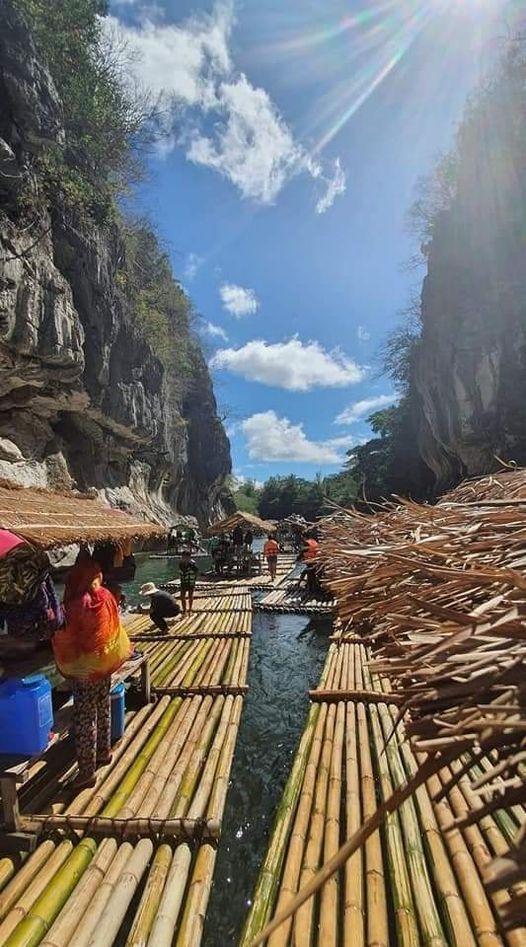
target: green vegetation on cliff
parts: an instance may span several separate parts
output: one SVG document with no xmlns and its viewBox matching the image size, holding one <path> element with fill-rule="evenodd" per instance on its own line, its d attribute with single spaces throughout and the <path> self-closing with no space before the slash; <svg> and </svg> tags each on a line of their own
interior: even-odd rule
<svg viewBox="0 0 526 947">
<path fill-rule="evenodd" d="M 14 5 L 25 15 L 38 49 L 51 72 L 63 109 L 64 140 L 52 143 L 36 158 L 44 195 L 55 200 L 59 194 L 64 205 L 102 222 L 114 213 L 114 199 L 126 191 L 131 181 L 136 180 L 142 171 L 141 150 L 149 135 L 153 112 L 147 96 L 133 89 L 125 77 L 125 53 L 104 29 L 103 19 L 108 7 L 106 0 L 14 0 Z M 35 195 L 25 194 L 26 202 Z"/>
</svg>

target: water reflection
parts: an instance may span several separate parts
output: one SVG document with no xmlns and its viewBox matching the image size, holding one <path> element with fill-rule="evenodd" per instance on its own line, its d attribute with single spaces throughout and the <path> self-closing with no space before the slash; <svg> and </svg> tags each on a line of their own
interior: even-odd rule
<svg viewBox="0 0 526 947">
<path fill-rule="evenodd" d="M 330 622 L 314 622 L 303 616 L 256 614 L 254 618 L 249 678 L 249 692 L 245 703 L 232 771 L 212 893 L 203 940 L 204 947 L 235 947 L 239 938 L 262 859 L 267 848 L 275 812 L 285 785 L 308 711 L 307 690 L 318 682 L 328 645 Z"/>
</svg>

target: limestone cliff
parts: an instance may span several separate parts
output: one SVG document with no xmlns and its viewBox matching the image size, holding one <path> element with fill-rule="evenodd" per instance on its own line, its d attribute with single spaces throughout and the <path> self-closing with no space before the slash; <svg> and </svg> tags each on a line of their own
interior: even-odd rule
<svg viewBox="0 0 526 947">
<path fill-rule="evenodd" d="M 422 290 L 421 335 L 413 357 L 412 394 L 418 417 L 416 436 L 422 457 L 434 473 L 439 490 L 466 475 L 482 474 L 498 468 L 497 457 L 526 464 L 526 232 L 524 224 L 526 209 L 526 63 L 523 51 L 514 46 L 476 98 L 468 105 L 453 154 L 443 164 L 434 185 L 446 182 L 447 192 L 441 206 L 432 213 L 425 251 L 428 266 Z"/>
<path fill-rule="evenodd" d="M 96 226 L 51 200 L 35 212 L 20 213 L 19 191 L 31 192 L 35 158 L 48 147 L 63 141 L 62 106 L 50 73 L 37 52 L 30 33 L 17 12 L 6 2 L 0 4 L 0 475 L 23 483 L 64 487 L 74 483 L 81 489 L 96 488 L 115 503 L 169 520 L 174 514 L 195 515 L 204 523 L 231 502 L 223 484 L 231 469 L 229 442 L 219 420 L 211 381 L 197 341 L 187 332 L 188 365 L 184 383 L 170 377 L 135 320 L 118 278 L 126 269 L 126 249 L 119 223 Z"/>
</svg>

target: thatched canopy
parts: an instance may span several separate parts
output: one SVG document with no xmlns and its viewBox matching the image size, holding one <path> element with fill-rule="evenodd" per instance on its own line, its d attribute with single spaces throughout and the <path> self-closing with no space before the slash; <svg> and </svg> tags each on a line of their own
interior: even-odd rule
<svg viewBox="0 0 526 947">
<path fill-rule="evenodd" d="M 84 495 L 66 493 L 62 494 L 36 488 L 26 488 L 4 482 L 0 486 L 0 527 L 18 535 L 27 541 L 46 549 L 73 543 L 86 543 L 140 538 L 144 539 L 164 536 L 167 532 L 165 528 L 156 524 L 146 522 Z"/>
<path fill-rule="evenodd" d="M 237 525 L 241 525 L 245 529 L 249 529 L 256 533 L 267 533 L 275 531 L 275 522 L 263 520 L 256 516 L 246 512 L 238 511 L 229 517 L 214 524 L 208 530 L 208 536 L 220 535 L 227 532 L 231 532 Z"/>
</svg>

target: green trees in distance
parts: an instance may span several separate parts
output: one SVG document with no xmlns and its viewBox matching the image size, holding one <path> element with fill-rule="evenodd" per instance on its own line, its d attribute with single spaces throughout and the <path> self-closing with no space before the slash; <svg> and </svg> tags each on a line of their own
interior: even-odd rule
<svg viewBox="0 0 526 947">
<path fill-rule="evenodd" d="M 342 506 L 351 506 L 356 497 L 356 484 L 351 474 L 345 470 L 338 474 L 326 477 L 319 475 L 311 481 L 293 475 L 270 477 L 263 486 L 258 488 L 253 480 L 244 481 L 233 494 L 237 509 L 259 515 L 262 519 L 279 520 L 293 514 L 303 516 L 307 521 L 312 521 L 328 512 L 329 506 L 327 500 L 331 500 Z"/>
</svg>

